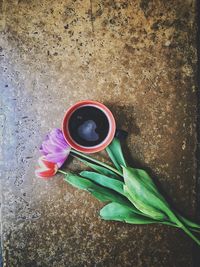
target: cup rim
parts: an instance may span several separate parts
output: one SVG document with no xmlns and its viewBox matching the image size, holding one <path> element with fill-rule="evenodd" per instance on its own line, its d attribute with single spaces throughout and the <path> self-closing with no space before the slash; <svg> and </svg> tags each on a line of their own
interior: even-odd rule
<svg viewBox="0 0 200 267">
<path fill-rule="evenodd" d="M 116 123 L 113 115 L 111 111 L 103 104 L 97 101 L 91 100 L 82 100 L 84 101 L 79 101 L 70 107 L 69 107 L 65 113 L 62 123 L 62 131 L 65 139 L 70 146 L 76 150 L 85 153 L 95 153 L 100 151 L 104 149 L 110 144 L 114 137 L 116 129 Z M 69 132 L 68 127 L 68 123 L 70 118 L 74 111 L 83 106 L 94 106 L 98 108 L 103 112 L 104 112 L 109 121 L 109 131 L 107 137 L 98 145 L 90 147 L 85 147 L 80 145 L 74 141 Z"/>
</svg>

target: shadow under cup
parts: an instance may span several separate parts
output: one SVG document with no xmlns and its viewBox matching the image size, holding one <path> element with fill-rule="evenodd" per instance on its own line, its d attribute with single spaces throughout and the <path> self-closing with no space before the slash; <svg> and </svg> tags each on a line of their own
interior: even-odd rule
<svg viewBox="0 0 200 267">
<path fill-rule="evenodd" d="M 93 153 L 98 152 L 106 148 L 110 144 L 114 137 L 116 129 L 116 125 L 115 120 L 112 113 L 106 106 L 99 102 L 90 100 L 87 100 L 78 102 L 69 108 L 66 112 L 63 121 L 62 128 L 63 134 L 66 140 L 71 147 L 78 151 L 86 153 Z"/>
</svg>

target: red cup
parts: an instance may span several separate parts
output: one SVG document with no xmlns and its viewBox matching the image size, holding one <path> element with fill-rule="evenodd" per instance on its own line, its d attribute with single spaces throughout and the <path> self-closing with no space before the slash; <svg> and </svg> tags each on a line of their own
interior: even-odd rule
<svg viewBox="0 0 200 267">
<path fill-rule="evenodd" d="M 78 151 L 85 153 L 93 153 L 98 152 L 104 149 L 110 144 L 114 137 L 116 129 L 116 125 L 114 117 L 110 110 L 104 105 L 102 103 L 95 101 L 89 100 L 85 100 L 76 103 L 67 110 L 64 117 L 62 125 L 62 129 L 64 137 L 68 144 L 73 148 Z M 83 146 L 79 144 L 74 140 L 70 134 L 69 127 L 69 122 L 70 118 L 75 111 L 80 108 L 85 107 L 89 107 L 87 106 L 91 106 L 96 108 L 102 111 L 106 116 L 108 120 L 109 126 L 108 134 L 107 135 L 103 141 L 97 145 L 93 146 Z"/>
</svg>

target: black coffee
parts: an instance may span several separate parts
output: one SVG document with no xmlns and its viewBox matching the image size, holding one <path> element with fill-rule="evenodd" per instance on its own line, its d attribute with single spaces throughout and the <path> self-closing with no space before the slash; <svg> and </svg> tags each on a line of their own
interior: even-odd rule
<svg viewBox="0 0 200 267">
<path fill-rule="evenodd" d="M 107 137 L 109 130 L 109 124 L 108 119 L 104 112 L 97 108 L 92 106 L 85 106 L 76 110 L 70 117 L 68 126 L 69 128 L 69 132 L 74 141 L 80 145 L 87 147 L 90 147 L 95 146 L 99 144 Z"/>
</svg>

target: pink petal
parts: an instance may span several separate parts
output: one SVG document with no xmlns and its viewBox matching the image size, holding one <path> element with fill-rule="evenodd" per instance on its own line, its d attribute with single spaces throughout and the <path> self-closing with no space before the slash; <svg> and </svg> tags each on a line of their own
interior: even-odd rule
<svg viewBox="0 0 200 267">
<path fill-rule="evenodd" d="M 69 145 L 65 140 L 63 134 L 61 130 L 57 128 L 55 128 L 48 134 L 42 144 L 40 149 L 41 153 L 45 156 L 47 160 L 58 164 L 59 168 L 62 165 L 67 158 L 70 152 L 71 147 Z"/>
<path fill-rule="evenodd" d="M 58 164 L 59 167 L 64 163 L 67 158 L 69 154 L 70 153 L 67 153 L 64 151 L 65 152 L 57 153 L 48 154 L 46 157 L 47 160 Z"/>
<path fill-rule="evenodd" d="M 64 149 L 69 146 L 65 139 L 64 138 L 62 131 L 59 129 L 53 129 L 55 130 L 51 132 L 50 139 L 52 143 L 53 144 L 58 146 L 63 149 Z"/>
<path fill-rule="evenodd" d="M 43 142 L 42 147 L 45 152 L 52 153 L 58 153 L 63 151 L 63 149 L 61 149 L 61 148 L 57 146 L 52 144 L 53 143 L 47 142 L 45 143 L 44 144 Z"/>
</svg>

